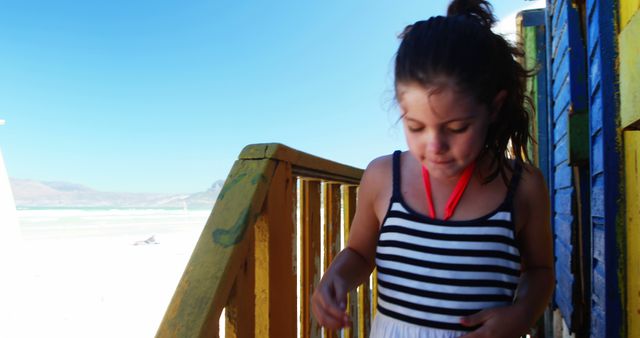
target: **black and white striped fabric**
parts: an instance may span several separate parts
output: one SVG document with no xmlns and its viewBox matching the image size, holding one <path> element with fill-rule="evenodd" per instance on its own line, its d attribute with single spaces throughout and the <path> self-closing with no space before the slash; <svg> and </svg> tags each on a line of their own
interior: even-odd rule
<svg viewBox="0 0 640 338">
<path fill-rule="evenodd" d="M 393 155 L 393 194 L 390 206 L 380 231 L 376 255 L 378 286 L 378 311 L 388 316 L 417 325 L 450 330 L 472 330 L 459 324 L 460 317 L 472 314 L 484 309 L 507 305 L 512 303 L 520 274 L 520 254 L 515 240 L 514 225 L 512 218 L 512 199 L 520 174 L 521 167 L 517 167 L 509 186 L 506 198 L 498 209 L 479 219 L 467 221 L 446 221 L 433 219 L 412 210 L 404 201 L 400 192 L 399 161 L 399 151 Z"/>
</svg>

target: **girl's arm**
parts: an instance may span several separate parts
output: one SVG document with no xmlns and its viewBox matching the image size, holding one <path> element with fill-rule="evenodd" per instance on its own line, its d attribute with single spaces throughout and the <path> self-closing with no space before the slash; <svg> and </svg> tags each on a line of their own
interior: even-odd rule
<svg viewBox="0 0 640 338">
<path fill-rule="evenodd" d="M 553 249 L 552 244 L 552 234 L 550 224 L 550 207 L 549 196 L 543 176 L 537 168 L 530 166 L 526 166 L 515 198 L 516 224 L 521 224 L 517 239 L 520 245 L 520 251 L 522 262 L 522 272 L 515 302 L 512 306 L 485 310 L 462 319 L 463 324 L 469 326 L 482 326 L 478 329 L 464 338 L 489 337 L 517 337 L 526 333 L 543 313 L 550 300 L 555 285 Z"/>
<path fill-rule="evenodd" d="M 368 279 L 375 265 L 375 252 L 380 222 L 375 212 L 375 202 L 381 190 L 381 184 L 391 181 L 390 162 L 389 156 L 374 160 L 367 168 L 361 180 L 358 195 L 356 212 L 352 224 L 347 247 L 337 255 L 319 283 L 312 297 L 312 310 L 320 325 L 330 329 L 338 329 L 349 325 L 349 320 L 346 311 L 346 296 L 348 292 Z"/>
</svg>

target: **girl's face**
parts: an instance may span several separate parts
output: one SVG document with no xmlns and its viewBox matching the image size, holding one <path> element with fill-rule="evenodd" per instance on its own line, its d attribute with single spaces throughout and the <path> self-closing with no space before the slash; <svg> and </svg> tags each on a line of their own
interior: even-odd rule
<svg viewBox="0 0 640 338">
<path fill-rule="evenodd" d="M 471 97 L 455 91 L 452 86 L 431 87 L 427 88 L 415 83 L 397 84 L 397 97 L 403 114 L 402 119 L 405 133 L 410 153 L 424 166 L 428 169 L 431 177 L 443 180 L 456 180 L 465 168 L 478 157 L 484 147 L 487 130 L 493 118 L 487 107 L 478 103 Z"/>
</svg>

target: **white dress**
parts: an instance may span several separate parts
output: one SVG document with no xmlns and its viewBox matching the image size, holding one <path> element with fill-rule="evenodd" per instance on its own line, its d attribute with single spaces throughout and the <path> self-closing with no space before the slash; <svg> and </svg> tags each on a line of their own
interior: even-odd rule
<svg viewBox="0 0 640 338">
<path fill-rule="evenodd" d="M 377 312 L 374 318 L 371 328 L 370 338 L 452 338 L 460 337 L 470 332 L 439 329 L 422 326 L 409 323 L 387 316 L 379 312 Z"/>
</svg>

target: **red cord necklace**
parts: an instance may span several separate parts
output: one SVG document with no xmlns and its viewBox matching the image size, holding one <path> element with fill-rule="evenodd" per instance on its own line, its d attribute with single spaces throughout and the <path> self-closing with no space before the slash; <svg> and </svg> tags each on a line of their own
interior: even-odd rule
<svg viewBox="0 0 640 338">
<path fill-rule="evenodd" d="M 452 193 L 447 202 L 445 208 L 444 220 L 449 219 L 453 214 L 472 176 L 475 165 L 475 161 L 468 165 L 464 170 Z M 430 180 L 429 173 L 425 166 L 422 166 L 422 171 L 430 215 L 430 217 L 435 219 L 436 217 L 435 209 L 433 203 Z"/>
</svg>

